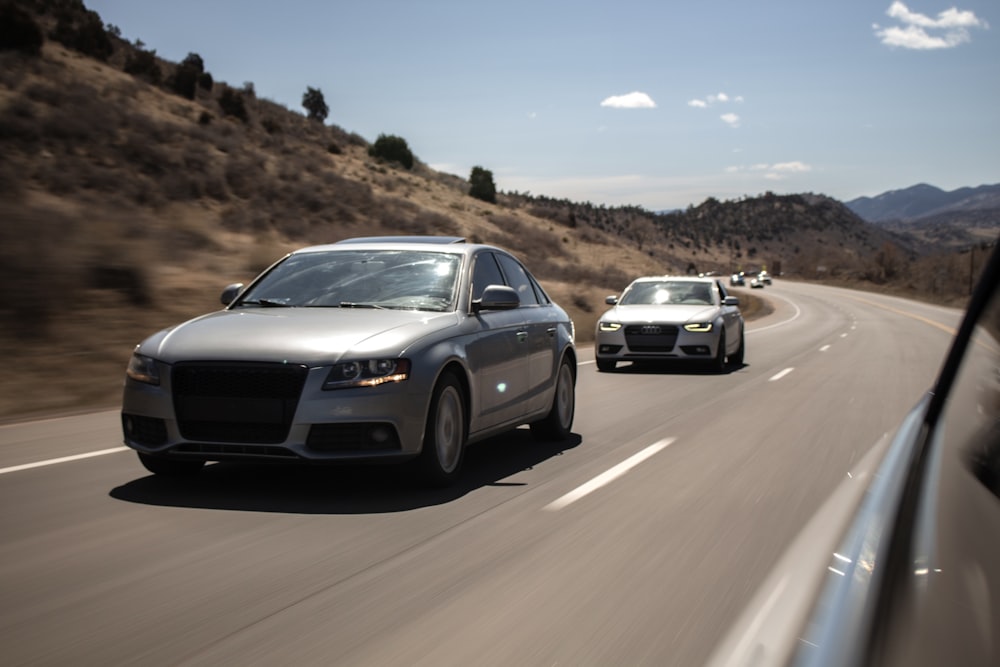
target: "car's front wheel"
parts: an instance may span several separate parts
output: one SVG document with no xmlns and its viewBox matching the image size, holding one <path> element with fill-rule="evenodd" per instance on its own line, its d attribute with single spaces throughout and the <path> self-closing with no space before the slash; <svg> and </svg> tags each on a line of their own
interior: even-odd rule
<svg viewBox="0 0 1000 667">
<path fill-rule="evenodd" d="M 727 357 L 726 352 L 726 334 L 725 329 L 722 329 L 718 342 L 717 353 L 712 363 L 712 369 L 720 373 L 726 371 L 726 361 Z"/>
<path fill-rule="evenodd" d="M 555 389 L 551 408 L 546 417 L 539 421 L 530 424 L 532 434 L 541 438 L 556 440 L 561 440 L 566 438 L 570 435 L 575 413 L 575 373 L 571 360 L 564 357 L 559 367 L 555 381 Z"/>
<path fill-rule="evenodd" d="M 165 457 L 148 454 L 141 452 L 137 452 L 139 460 L 148 471 L 157 475 L 168 476 L 187 476 L 196 474 L 204 466 L 204 462 L 199 460 L 170 459 Z"/>
<path fill-rule="evenodd" d="M 460 472 L 464 458 L 465 440 L 465 407 L 461 385 L 453 374 L 448 373 L 441 378 L 434 390 L 426 423 L 423 447 L 418 461 L 423 477 L 428 483 L 439 486 L 450 484 L 456 480 Z"/>
<path fill-rule="evenodd" d="M 739 346 L 735 354 L 730 358 L 730 362 L 736 367 L 740 367 L 743 365 L 745 356 L 745 332 L 741 329 Z"/>
</svg>

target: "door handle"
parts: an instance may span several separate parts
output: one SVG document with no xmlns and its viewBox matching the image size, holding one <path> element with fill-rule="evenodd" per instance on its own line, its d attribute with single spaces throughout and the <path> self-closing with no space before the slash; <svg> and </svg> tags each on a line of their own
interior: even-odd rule
<svg viewBox="0 0 1000 667">
<path fill-rule="evenodd" d="M 557 327 L 551 327 L 547 329 L 547 333 L 550 337 L 554 337 L 557 331 Z"/>
<path fill-rule="evenodd" d="M 523 330 L 521 331 L 516 332 L 516 336 L 519 342 L 523 342 L 527 340 L 528 336 L 528 332 Z"/>
</svg>

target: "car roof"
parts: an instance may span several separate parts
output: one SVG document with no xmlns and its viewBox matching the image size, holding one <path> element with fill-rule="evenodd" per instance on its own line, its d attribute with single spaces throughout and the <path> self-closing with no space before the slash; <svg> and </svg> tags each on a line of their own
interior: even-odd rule
<svg viewBox="0 0 1000 667">
<path fill-rule="evenodd" d="M 400 236 L 375 236 L 350 238 L 335 242 L 339 244 L 386 243 L 414 243 L 445 244 L 466 243 L 465 237 L 449 236 L 440 236 L 402 235 Z"/>
<path fill-rule="evenodd" d="M 633 283 L 642 282 L 651 282 L 667 280 L 682 282 L 705 283 L 714 284 L 718 279 L 714 277 L 705 277 L 681 275 L 664 275 L 660 276 L 645 276 L 634 279 Z"/>
</svg>

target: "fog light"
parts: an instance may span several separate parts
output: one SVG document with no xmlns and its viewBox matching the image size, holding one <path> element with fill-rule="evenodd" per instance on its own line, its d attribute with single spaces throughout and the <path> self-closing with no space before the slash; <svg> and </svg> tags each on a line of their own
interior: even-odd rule
<svg viewBox="0 0 1000 667">
<path fill-rule="evenodd" d="M 391 438 L 391 434 L 387 428 L 381 426 L 370 429 L 369 436 L 370 440 L 377 444 L 384 444 Z"/>
</svg>

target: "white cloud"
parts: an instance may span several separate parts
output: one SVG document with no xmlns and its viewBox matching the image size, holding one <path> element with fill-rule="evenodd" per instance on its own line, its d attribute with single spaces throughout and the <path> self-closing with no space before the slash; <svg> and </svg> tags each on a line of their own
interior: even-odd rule
<svg viewBox="0 0 1000 667">
<path fill-rule="evenodd" d="M 885 14 L 903 24 L 884 27 L 873 23 L 873 30 L 882 43 L 888 46 L 919 50 L 927 50 L 953 48 L 972 39 L 969 29 L 976 28 L 989 29 L 987 22 L 975 16 L 974 12 L 957 9 L 953 7 L 939 13 L 936 18 L 911 11 L 903 2 L 895 0 Z"/>
<path fill-rule="evenodd" d="M 725 113 L 720 116 L 720 119 L 729 126 L 734 128 L 739 127 L 741 118 L 737 114 L 733 113 Z"/>
<path fill-rule="evenodd" d="M 655 108 L 657 104 L 645 93 L 636 91 L 625 95 L 612 96 L 605 99 L 601 102 L 601 106 L 605 107 L 630 109 L 641 108 Z"/>
<path fill-rule="evenodd" d="M 717 104 L 722 104 L 731 102 L 742 103 L 745 99 L 741 96 L 731 97 L 723 91 L 718 93 L 706 96 L 704 99 L 692 99 L 687 104 L 692 107 L 701 108 L 705 108 Z"/>
<path fill-rule="evenodd" d="M 763 178 L 767 180 L 778 181 L 786 179 L 793 175 L 807 173 L 812 171 L 812 167 L 809 165 L 800 161 L 789 161 L 791 162 L 776 163 L 772 164 L 766 163 L 758 163 L 750 165 L 742 165 L 726 167 L 725 172 L 729 174 L 736 174 L 744 172 L 751 172 L 759 174 L 763 174 Z"/>
</svg>

